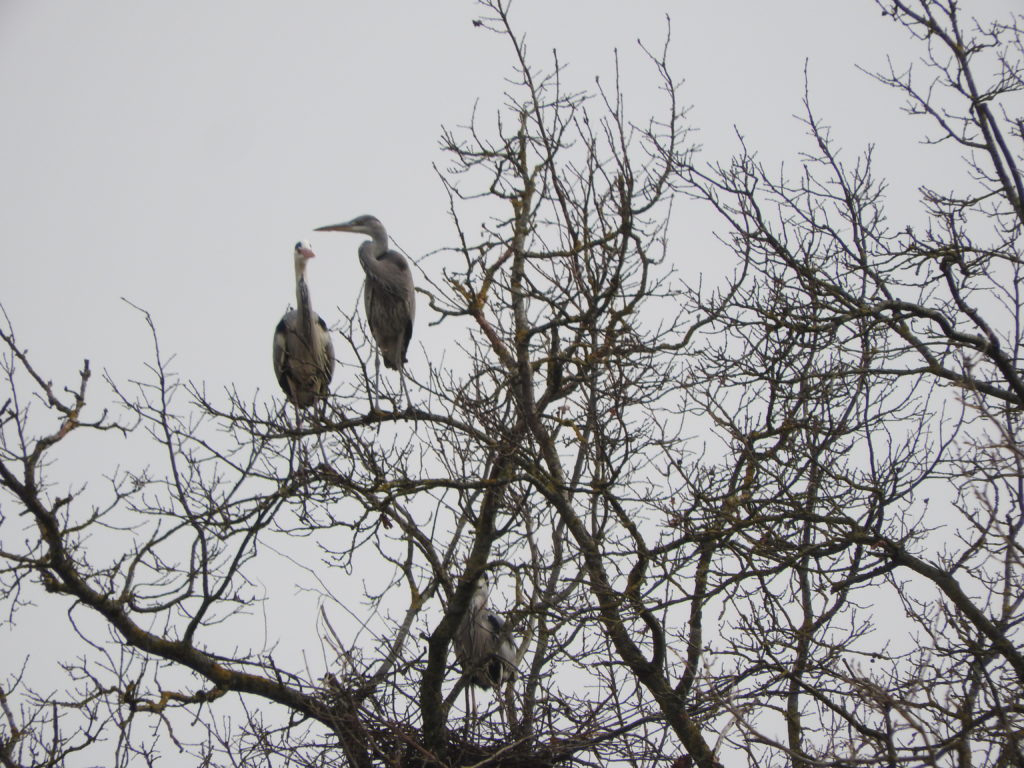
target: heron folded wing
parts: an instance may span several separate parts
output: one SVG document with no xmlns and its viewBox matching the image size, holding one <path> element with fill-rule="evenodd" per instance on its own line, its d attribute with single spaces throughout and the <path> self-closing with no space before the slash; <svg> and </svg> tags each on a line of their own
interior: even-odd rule
<svg viewBox="0 0 1024 768">
<path fill-rule="evenodd" d="M 487 612 L 485 617 L 493 634 L 500 635 L 504 625 L 504 621 L 500 617 L 493 613 Z"/>
<path fill-rule="evenodd" d="M 285 318 L 282 318 L 277 325 L 274 333 L 273 344 L 273 368 L 279 384 L 286 395 L 290 395 L 290 391 L 288 381 L 289 368 L 286 341 L 287 329 Z"/>
<path fill-rule="evenodd" d="M 333 345 L 325 324 L 322 318 L 318 317 L 319 324 L 323 331 L 321 347 L 321 360 L 320 369 L 323 382 L 323 395 L 327 395 L 330 382 L 333 378 L 336 362 Z"/>
</svg>

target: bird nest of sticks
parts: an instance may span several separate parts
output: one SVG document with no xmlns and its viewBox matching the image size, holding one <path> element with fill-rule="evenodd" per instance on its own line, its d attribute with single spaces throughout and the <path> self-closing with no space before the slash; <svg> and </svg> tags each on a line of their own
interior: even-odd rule
<svg viewBox="0 0 1024 768">
<path fill-rule="evenodd" d="M 489 768 L 545 768 L 570 764 L 574 755 L 586 746 L 578 739 L 555 739 L 547 742 L 539 741 L 534 737 L 516 739 L 507 736 L 503 738 L 491 738 L 458 730 L 449 733 L 447 757 L 452 765 L 485 765 Z M 410 766 L 418 763 L 410 762 Z"/>
</svg>

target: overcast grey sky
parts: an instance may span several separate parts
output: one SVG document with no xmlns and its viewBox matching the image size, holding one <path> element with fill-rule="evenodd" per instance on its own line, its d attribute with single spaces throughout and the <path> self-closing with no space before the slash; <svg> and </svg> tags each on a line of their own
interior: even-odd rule
<svg viewBox="0 0 1024 768">
<path fill-rule="evenodd" d="M 22 340 L 52 376 L 76 371 L 83 357 L 119 376 L 137 374 L 149 351 L 144 325 L 118 298 L 125 297 L 153 312 L 166 350 L 178 354 L 178 369 L 189 378 L 277 392 L 269 361 L 271 330 L 293 296 L 291 249 L 296 239 L 309 238 L 321 256 L 310 268 L 314 306 L 331 322 L 335 307 L 354 308 L 360 280 L 355 253 L 359 237 L 311 232 L 314 227 L 373 212 L 412 258 L 456 241 L 432 164 L 445 160 L 437 147 L 440 127 L 465 124 L 477 99 L 485 123 L 492 117 L 514 63 L 507 42 L 471 24 L 480 9 L 471 2 L 179 2 L 2 0 L 0 8 L 0 247 L 4 262 L 0 296 Z M 914 170 L 904 143 L 919 128 L 897 118 L 895 97 L 853 67 L 881 65 L 886 50 L 907 61 L 913 48 L 868 0 L 778 0 L 771 2 L 518 2 L 512 20 L 525 35 L 535 64 L 547 66 L 556 46 L 572 87 L 585 88 L 611 72 L 613 49 L 619 49 L 630 112 L 638 121 L 659 108 L 637 38 L 659 48 L 672 16 L 671 66 L 686 82 L 683 93 L 707 158 L 724 158 L 737 147 L 732 125 L 738 125 L 768 160 L 792 159 L 799 147 L 803 66 L 808 60 L 813 100 L 852 154 L 878 142 L 879 160 Z M 694 275 L 710 257 L 712 220 L 685 209 L 674 228 L 673 252 Z M 410 358 L 412 366 L 430 332 L 424 301 Z M 908 172 L 896 190 L 911 194 L 917 179 Z M 981 5 L 1010 9 L 1011 0 L 992 0 Z"/>
<path fill-rule="evenodd" d="M 439 270 L 445 256 L 420 257 L 457 241 L 433 164 L 445 165 L 438 141 L 442 126 L 465 125 L 477 101 L 480 123 L 490 126 L 515 62 L 508 42 L 471 24 L 481 10 L 471 1 L 383 2 L 221 0 L 0 0 L 0 300 L 42 374 L 62 384 L 71 382 L 84 357 L 119 380 L 140 376 L 152 353 L 145 324 L 119 297 L 148 309 L 155 318 L 165 353 L 178 356 L 174 367 L 185 377 L 218 388 L 236 383 L 244 397 L 258 390 L 280 399 L 270 362 L 271 332 L 294 296 L 292 246 L 308 238 L 320 256 L 309 267 L 314 306 L 330 324 L 355 307 L 362 277 L 356 257 L 357 236 L 312 232 L 315 227 L 370 212 L 380 217 L 399 246 L 426 270 Z M 638 39 L 659 50 L 672 17 L 669 66 L 685 83 L 682 93 L 706 161 L 727 159 L 737 148 L 736 125 L 767 162 L 795 161 L 804 137 L 799 121 L 806 61 L 813 103 L 851 159 L 873 143 L 879 172 L 888 177 L 896 210 L 911 209 L 916 188 L 952 171 L 915 142 L 925 127 L 898 114 L 899 98 L 855 68 L 881 68 L 888 52 L 899 66 L 918 56 L 918 49 L 867 0 L 660 0 L 614 1 L 522 0 L 513 5 L 512 22 L 526 37 L 534 65 L 548 68 L 556 46 L 570 89 L 591 88 L 595 76 L 609 77 L 618 48 L 629 114 L 640 123 L 662 108 Z M 680 274 L 693 278 L 724 263 L 712 232 L 719 222 L 691 202 L 680 201 L 672 228 L 671 255 Z M 408 363 L 414 374 L 425 353 L 419 346 L 441 336 L 422 300 Z M 974 0 L 970 5 L 984 15 L 1018 8 L 1020 0 Z M 35 649 L 53 638 L 25 622 L 19 641 Z"/>
</svg>

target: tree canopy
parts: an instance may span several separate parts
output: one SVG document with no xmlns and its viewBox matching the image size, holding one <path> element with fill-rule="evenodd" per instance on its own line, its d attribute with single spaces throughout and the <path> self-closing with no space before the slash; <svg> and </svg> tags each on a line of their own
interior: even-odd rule
<svg viewBox="0 0 1024 768">
<path fill-rule="evenodd" d="M 496 121 L 478 117 L 441 135 L 453 243 L 442 266 L 417 274 L 419 323 L 440 323 L 452 340 L 443 358 L 409 358 L 410 403 L 388 379 L 374 398 L 373 343 L 360 312 L 332 317 L 337 357 L 348 362 L 324 405 L 298 414 L 279 397 L 212 391 L 172 367 L 149 315 L 153 344 L 142 378 L 94 382 L 89 360 L 75 382 L 53 382 L 17 340 L 15 317 L 0 326 L 5 389 L 0 391 L 0 595 L 9 624 L 31 605 L 53 605 L 62 632 L 81 639 L 82 654 L 61 658 L 58 691 L 8 668 L 0 680 L 0 766 L 163 765 L 182 750 L 199 766 L 599 766 L 1022 766 L 1024 457 L 1021 453 L 1024 187 L 1024 42 L 1020 17 L 974 21 L 953 0 L 879 0 L 879 9 L 914 40 L 922 60 L 873 75 L 902 96 L 924 139 L 959 156 L 967 172 L 955 190 L 921 189 L 915 222 L 894 215 L 871 151 L 843 154 L 807 96 L 798 168 L 770 169 L 747 147 L 726 163 L 706 162 L 692 143 L 681 81 L 669 66 L 669 46 L 640 48 L 664 101 L 657 115 L 630 115 L 618 82 L 577 91 L 557 61 L 543 67 L 530 58 L 503 0 L 484 0 L 478 22 L 508 44 L 515 71 Z M 452 642 L 483 573 L 515 640 L 518 679 L 468 708 L 463 695 L 472 672 L 457 664 Z M 673 218 L 695 206 L 714 211 L 729 264 L 706 282 L 680 264 L 701 258 L 671 236 Z M 286 615 L 287 592 L 266 584 L 317 589 L 319 635 L 296 637 L 280 624 L 254 632 L 261 614 Z M 71 481 L 62 447 L 74 441 L 110 451 L 109 470 L 81 486 Z"/>
</svg>

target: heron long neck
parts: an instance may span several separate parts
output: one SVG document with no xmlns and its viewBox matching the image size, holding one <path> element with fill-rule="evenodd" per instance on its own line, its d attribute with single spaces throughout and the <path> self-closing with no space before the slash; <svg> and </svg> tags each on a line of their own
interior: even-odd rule
<svg viewBox="0 0 1024 768">
<path fill-rule="evenodd" d="M 300 329 L 307 339 L 311 339 L 313 335 L 313 329 L 314 319 L 308 286 L 305 277 L 305 264 L 296 264 L 296 305 L 300 320 Z"/>
<path fill-rule="evenodd" d="M 389 240 L 386 231 L 379 223 L 377 226 L 373 227 L 371 233 L 373 252 L 374 256 L 379 256 L 387 251 L 389 246 Z"/>
<path fill-rule="evenodd" d="M 386 237 L 383 244 L 375 238 L 374 240 L 368 240 L 361 243 L 358 252 L 359 258 L 364 269 L 368 274 L 375 275 L 378 271 L 377 259 L 387 251 L 387 242 Z"/>
<path fill-rule="evenodd" d="M 488 597 L 488 590 L 485 588 L 478 587 L 474 593 L 471 600 L 471 608 L 475 613 L 486 609 Z"/>
</svg>

